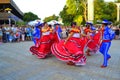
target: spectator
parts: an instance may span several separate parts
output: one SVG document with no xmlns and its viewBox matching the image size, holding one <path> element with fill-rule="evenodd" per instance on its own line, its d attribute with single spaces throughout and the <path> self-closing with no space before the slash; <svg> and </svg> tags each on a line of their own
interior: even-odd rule
<svg viewBox="0 0 120 80">
<path fill-rule="evenodd" d="M 2 40 L 5 44 L 7 41 L 6 36 L 6 32 L 5 25 L 2 29 L 3 37 L 2 35 Z"/>
<path fill-rule="evenodd" d="M 31 27 L 27 27 L 26 29 L 27 37 L 26 35 L 26 40 L 32 40 L 32 31 Z"/>
<path fill-rule="evenodd" d="M 12 42 L 13 42 L 13 37 L 14 39 L 13 35 L 13 32 L 10 32 L 9 41 Z"/>
<path fill-rule="evenodd" d="M 119 26 L 119 40 L 120 38 L 120 24 Z"/>
<path fill-rule="evenodd" d="M 21 37 L 22 41 L 25 41 L 25 26 L 22 26 L 21 29 Z"/>
<path fill-rule="evenodd" d="M 119 38 L 120 30 L 119 32 L 119 27 L 116 27 L 115 32 L 115 39 L 118 40 Z"/>
<path fill-rule="evenodd" d="M 65 26 L 63 26 L 62 29 L 62 37 L 63 39 L 67 38 L 67 31 Z"/>
<path fill-rule="evenodd" d="M 3 34 L 2 30 L 2 26 L 0 26 L 0 44 L 2 42 L 2 38 Z"/>
<path fill-rule="evenodd" d="M 15 35 L 16 37 L 17 42 L 21 41 L 20 40 L 20 34 L 21 36 L 20 32 L 22 31 L 20 31 L 19 27 L 17 27 L 17 31 Z"/>
<path fill-rule="evenodd" d="M 10 28 L 8 24 L 5 29 L 6 29 L 6 36 L 7 42 L 9 42 L 10 32 Z"/>
</svg>

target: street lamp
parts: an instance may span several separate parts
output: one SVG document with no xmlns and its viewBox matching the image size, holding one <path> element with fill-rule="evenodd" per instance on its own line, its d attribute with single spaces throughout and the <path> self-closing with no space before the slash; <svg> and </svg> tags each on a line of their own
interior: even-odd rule
<svg viewBox="0 0 120 80">
<path fill-rule="evenodd" d="M 119 21 L 120 19 L 120 3 L 115 3 L 117 6 L 117 21 Z"/>
<path fill-rule="evenodd" d="M 10 8 L 6 8 L 5 11 L 7 11 L 9 14 L 10 16 L 12 9 Z M 11 24 L 11 18 L 9 16 L 8 20 L 9 22 L 9 27 Z"/>
</svg>

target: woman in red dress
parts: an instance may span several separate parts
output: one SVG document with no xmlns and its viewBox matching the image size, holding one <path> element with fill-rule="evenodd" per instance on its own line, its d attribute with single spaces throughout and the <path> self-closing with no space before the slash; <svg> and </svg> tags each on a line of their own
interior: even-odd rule
<svg viewBox="0 0 120 80">
<path fill-rule="evenodd" d="M 100 40 L 101 34 L 99 30 L 97 33 L 95 27 L 93 30 L 93 24 L 91 23 L 87 23 L 87 28 L 84 30 L 85 34 L 89 36 L 90 38 L 89 40 L 88 38 L 87 47 L 87 51 L 86 52 L 88 56 L 91 56 L 90 52 L 95 53 L 97 52 L 100 46 Z"/>
<path fill-rule="evenodd" d="M 39 58 L 45 58 L 51 54 L 51 49 L 52 41 L 50 33 L 50 28 L 47 23 L 44 23 L 44 28 L 43 26 L 41 30 L 42 34 L 41 37 L 38 42 L 39 46 L 38 47 L 34 46 L 31 47 L 30 50 L 31 51 L 33 55 L 35 55 Z"/>
<path fill-rule="evenodd" d="M 53 54 L 54 55 L 60 60 L 64 61 L 69 65 L 85 65 L 86 63 L 86 58 L 84 54 L 84 48 L 86 41 L 85 42 L 84 38 L 81 38 L 82 36 L 81 32 L 78 27 L 77 27 L 75 22 L 73 22 L 72 25 L 72 29 L 71 29 L 69 37 L 65 40 L 63 40 L 58 43 L 54 43 L 51 48 L 51 50 Z"/>
</svg>

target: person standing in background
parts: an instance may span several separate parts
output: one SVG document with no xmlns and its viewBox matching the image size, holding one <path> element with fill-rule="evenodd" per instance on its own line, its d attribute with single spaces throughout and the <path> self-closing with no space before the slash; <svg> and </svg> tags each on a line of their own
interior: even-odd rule
<svg viewBox="0 0 120 80">
<path fill-rule="evenodd" d="M 10 32 L 10 26 L 8 24 L 6 27 L 6 36 L 7 42 L 9 42 Z"/>
<path fill-rule="evenodd" d="M 115 39 L 118 40 L 119 38 L 120 31 L 118 26 L 117 28 L 116 26 L 115 33 Z"/>
<path fill-rule="evenodd" d="M 2 29 L 2 33 L 3 33 L 2 39 L 3 43 L 6 43 L 7 42 L 6 35 L 6 30 L 5 25 Z"/>
<path fill-rule="evenodd" d="M 21 37 L 22 41 L 25 41 L 25 26 L 22 26 L 21 29 Z"/>
<path fill-rule="evenodd" d="M 2 38 L 3 34 L 2 30 L 2 26 L 0 26 L 0 43 L 2 43 Z"/>
</svg>

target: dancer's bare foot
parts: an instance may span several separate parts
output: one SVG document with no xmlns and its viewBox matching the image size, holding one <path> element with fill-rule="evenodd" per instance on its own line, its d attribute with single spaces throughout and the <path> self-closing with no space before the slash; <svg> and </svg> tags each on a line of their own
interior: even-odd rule
<svg viewBox="0 0 120 80">
<path fill-rule="evenodd" d="M 71 66 L 76 64 L 71 61 L 69 61 L 68 63 L 67 61 L 67 65 L 71 65 Z"/>
<path fill-rule="evenodd" d="M 39 59 L 46 59 L 46 57 L 38 56 L 36 57 Z"/>
<path fill-rule="evenodd" d="M 91 56 L 89 52 L 90 51 L 86 51 L 87 56 Z"/>
</svg>

